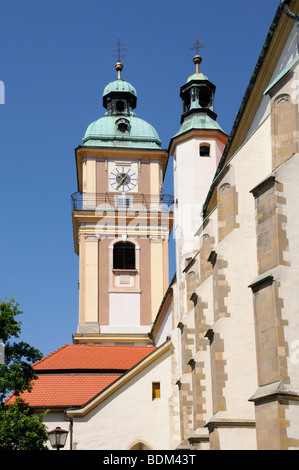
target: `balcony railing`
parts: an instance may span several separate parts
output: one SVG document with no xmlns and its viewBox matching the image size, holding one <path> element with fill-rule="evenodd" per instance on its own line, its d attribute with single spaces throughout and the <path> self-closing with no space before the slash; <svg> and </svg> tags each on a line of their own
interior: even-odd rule
<svg viewBox="0 0 299 470">
<path fill-rule="evenodd" d="M 159 196 L 140 194 L 136 194 L 131 193 L 125 195 L 113 193 L 83 193 L 76 192 L 71 195 L 72 207 L 72 211 L 119 211 L 126 210 L 149 212 L 153 211 L 164 212 L 173 212 L 173 207 L 174 199 L 172 195 L 165 194 Z"/>
</svg>

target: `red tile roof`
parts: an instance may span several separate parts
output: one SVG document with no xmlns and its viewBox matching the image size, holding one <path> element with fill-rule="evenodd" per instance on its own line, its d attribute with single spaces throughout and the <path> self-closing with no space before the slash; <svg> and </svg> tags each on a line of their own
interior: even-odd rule
<svg viewBox="0 0 299 470">
<path fill-rule="evenodd" d="M 81 375 L 52 374 L 48 375 L 40 375 L 34 383 L 32 392 L 23 392 L 22 399 L 32 407 L 57 407 L 80 406 L 87 402 L 120 377 L 121 375 L 102 375 L 93 374 L 89 375 L 83 374 Z M 6 400 L 6 404 L 15 402 L 15 396 L 11 396 Z"/>
<path fill-rule="evenodd" d="M 48 408 L 55 407 L 82 406 L 110 385 L 124 373 L 136 365 L 155 350 L 155 347 L 145 346 L 126 346 L 82 345 L 66 345 L 42 359 L 33 366 L 38 376 L 34 382 L 32 391 L 23 393 L 21 397 L 32 407 L 44 407 Z M 6 404 L 12 403 L 16 398 L 12 395 L 6 400 Z"/>
<path fill-rule="evenodd" d="M 81 369 L 106 370 L 128 370 L 139 362 L 145 357 L 156 349 L 155 347 L 145 346 L 140 346 L 88 345 L 80 344 L 78 345 L 66 345 L 42 359 L 33 366 L 36 371 L 49 370 L 77 370 Z"/>
</svg>

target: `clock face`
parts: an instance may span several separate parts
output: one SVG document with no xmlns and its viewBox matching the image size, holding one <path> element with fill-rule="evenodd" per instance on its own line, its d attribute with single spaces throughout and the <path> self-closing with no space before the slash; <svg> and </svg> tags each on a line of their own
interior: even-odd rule
<svg viewBox="0 0 299 470">
<path fill-rule="evenodd" d="M 109 178 L 111 186 L 116 190 L 124 192 L 132 190 L 136 185 L 137 183 L 137 177 L 136 175 L 131 168 L 121 167 L 116 167 L 111 173 Z"/>
</svg>

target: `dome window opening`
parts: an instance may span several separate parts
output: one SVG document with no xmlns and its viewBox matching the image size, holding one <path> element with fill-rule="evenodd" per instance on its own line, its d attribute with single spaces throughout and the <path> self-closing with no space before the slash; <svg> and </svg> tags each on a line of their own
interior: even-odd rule
<svg viewBox="0 0 299 470">
<path fill-rule="evenodd" d="M 121 119 L 117 121 L 116 122 L 116 127 L 118 132 L 122 134 L 130 133 L 129 132 L 130 128 L 130 124 L 128 120 L 126 119 Z"/>
</svg>

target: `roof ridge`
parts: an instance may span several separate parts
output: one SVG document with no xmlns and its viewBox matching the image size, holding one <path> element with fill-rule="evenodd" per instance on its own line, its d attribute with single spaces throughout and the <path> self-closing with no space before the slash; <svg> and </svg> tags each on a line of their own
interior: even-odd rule
<svg viewBox="0 0 299 470">
<path fill-rule="evenodd" d="M 54 355 L 63 349 L 69 346 L 72 346 L 68 344 L 66 344 L 64 345 L 51 353 L 44 357 L 43 358 L 32 365 L 33 369 L 36 365 L 38 365 L 46 360 L 50 357 Z"/>
<path fill-rule="evenodd" d="M 46 370 L 84 369 L 88 370 L 93 369 L 98 370 L 99 368 L 104 370 L 108 369 L 113 370 L 128 370 L 133 363 L 142 356 L 147 356 L 156 350 L 156 346 L 147 346 L 92 344 L 66 344 L 34 364 L 33 367 L 35 371 Z"/>
<path fill-rule="evenodd" d="M 74 347 L 81 346 L 99 347 L 116 348 L 114 347 L 129 348 L 136 348 L 140 349 L 151 348 L 155 348 L 158 346 L 150 345 L 143 346 L 139 345 L 120 344 L 72 344 L 67 346 L 76 346 Z"/>
</svg>

